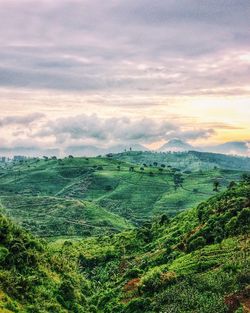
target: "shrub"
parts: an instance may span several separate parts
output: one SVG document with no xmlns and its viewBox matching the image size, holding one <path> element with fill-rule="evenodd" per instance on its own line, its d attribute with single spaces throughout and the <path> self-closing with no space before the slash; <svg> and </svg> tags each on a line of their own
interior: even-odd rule
<svg viewBox="0 0 250 313">
<path fill-rule="evenodd" d="M 3 247 L 0 247 L 0 264 L 5 261 L 5 259 L 9 252 L 7 248 Z"/>
<path fill-rule="evenodd" d="M 202 237 L 200 236 L 196 238 L 191 241 L 188 245 L 188 249 L 189 251 L 193 251 L 203 247 L 206 245 L 206 240 Z"/>
<path fill-rule="evenodd" d="M 130 269 L 127 271 L 125 277 L 131 279 L 136 278 L 141 275 L 142 271 L 138 268 L 133 268 L 131 269 Z"/>
<path fill-rule="evenodd" d="M 125 310 L 125 313 L 146 312 L 148 312 L 148 308 L 151 302 L 149 299 L 141 298 L 135 298 L 137 299 L 133 299 L 127 306 Z"/>
<path fill-rule="evenodd" d="M 174 272 L 165 272 L 159 267 L 155 267 L 144 275 L 142 278 L 141 283 L 141 289 L 145 291 L 155 291 L 176 281 L 176 273 Z"/>
</svg>

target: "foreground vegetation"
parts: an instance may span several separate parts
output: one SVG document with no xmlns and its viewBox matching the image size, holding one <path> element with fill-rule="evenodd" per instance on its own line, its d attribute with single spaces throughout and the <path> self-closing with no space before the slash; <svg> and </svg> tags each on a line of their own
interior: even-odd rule
<svg viewBox="0 0 250 313">
<path fill-rule="evenodd" d="M 198 206 L 171 218 L 164 214 L 150 222 L 146 222 L 139 228 L 101 237 L 92 237 L 82 240 L 59 240 L 48 243 L 34 238 L 1 215 L 0 220 L 0 256 L 0 304 L 1 312 L 73 312 L 134 313 L 145 312 L 156 313 L 161 312 L 192 313 L 249 312 L 250 260 L 249 234 L 250 230 L 250 179 L 246 174 L 243 181 L 212 197 Z"/>
</svg>

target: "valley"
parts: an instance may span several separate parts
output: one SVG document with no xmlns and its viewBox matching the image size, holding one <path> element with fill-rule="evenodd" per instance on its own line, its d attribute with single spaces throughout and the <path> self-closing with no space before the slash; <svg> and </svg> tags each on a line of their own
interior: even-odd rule
<svg viewBox="0 0 250 313">
<path fill-rule="evenodd" d="M 157 313 L 192 313 L 241 313 L 249 312 L 250 256 L 250 177 L 245 158 L 240 166 L 244 171 L 231 168 L 242 159 L 219 155 L 201 156 L 190 163 L 190 155 L 180 153 L 168 155 L 130 152 L 120 154 L 89 158 L 81 157 L 31 159 L 5 164 L 0 172 L 0 312 L 7 313 Z M 200 158 L 206 159 L 205 165 Z M 190 170 L 190 165 L 197 169 Z"/>
</svg>

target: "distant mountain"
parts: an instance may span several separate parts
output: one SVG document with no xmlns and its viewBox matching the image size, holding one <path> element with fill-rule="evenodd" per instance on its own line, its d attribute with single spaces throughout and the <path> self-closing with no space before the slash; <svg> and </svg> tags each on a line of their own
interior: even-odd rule
<svg viewBox="0 0 250 313">
<path fill-rule="evenodd" d="M 107 154 L 109 152 L 114 153 L 118 153 L 131 150 L 134 151 L 148 151 L 148 149 L 144 146 L 139 144 L 125 145 L 119 144 L 121 145 L 115 145 L 111 147 L 106 149 Z"/>
<path fill-rule="evenodd" d="M 44 155 L 49 156 L 59 156 L 60 154 L 60 149 L 54 148 L 49 148 L 45 149 L 35 146 L 25 147 L 20 146 L 16 147 L 12 147 L 14 148 L 6 147 L 0 147 L 0 156 L 4 156 L 9 157 L 16 155 L 21 155 L 29 157 L 40 157 Z"/>
<path fill-rule="evenodd" d="M 221 153 L 226 154 L 245 155 L 250 155 L 250 142 L 244 141 L 231 141 L 233 142 L 228 142 L 221 144 L 213 146 L 204 147 L 203 150 L 205 150 L 211 152 Z"/>
<path fill-rule="evenodd" d="M 174 152 L 181 152 L 185 151 L 196 150 L 193 146 L 179 139 L 172 139 L 166 143 L 161 147 L 160 147 L 158 151 L 165 152 L 171 151 Z"/>
<path fill-rule="evenodd" d="M 66 155 L 83 156 L 95 156 L 99 155 L 104 154 L 106 150 L 102 148 L 90 145 L 79 145 L 77 146 L 69 146 L 66 148 L 65 148 L 64 152 Z"/>
<path fill-rule="evenodd" d="M 234 141 L 216 145 L 211 145 L 199 147 L 197 146 L 193 146 L 186 142 L 180 139 L 172 139 L 159 148 L 158 151 L 163 152 L 169 152 L 167 151 L 175 152 L 196 151 L 201 151 L 205 152 L 218 153 L 235 155 L 246 156 L 250 156 L 250 142 L 244 141 Z"/>
<path fill-rule="evenodd" d="M 70 146 L 65 149 L 64 151 L 66 155 L 73 154 L 71 155 L 78 156 L 91 156 L 104 155 L 108 153 L 120 153 L 125 151 L 129 151 L 130 149 L 134 151 L 147 151 L 149 150 L 145 147 L 139 144 L 124 144 L 120 144 L 118 145 L 114 145 L 107 148 L 99 147 L 91 145 Z"/>
<path fill-rule="evenodd" d="M 50 156 L 54 155 L 58 157 L 70 155 L 79 156 L 91 156 L 104 155 L 110 153 L 121 153 L 125 151 L 130 151 L 130 149 L 133 151 L 149 151 L 149 149 L 144 146 L 140 144 L 130 144 L 125 143 L 123 144 L 118 144 L 107 147 L 100 146 L 96 145 L 77 145 L 67 146 L 62 150 L 56 147 L 54 148 L 48 148 L 46 149 L 35 146 L 24 147 L 20 146 L 16 147 L 0 147 L 0 156 L 6 156 L 8 157 L 16 155 L 22 155 L 32 157 L 44 156 L 42 155 Z M 250 141 L 236 141 L 228 142 L 216 145 L 198 146 L 192 145 L 185 141 L 180 139 L 172 139 L 167 142 L 163 145 L 157 150 L 154 152 L 183 152 L 194 151 L 205 152 L 218 153 L 232 155 L 246 156 L 250 156 Z"/>
</svg>

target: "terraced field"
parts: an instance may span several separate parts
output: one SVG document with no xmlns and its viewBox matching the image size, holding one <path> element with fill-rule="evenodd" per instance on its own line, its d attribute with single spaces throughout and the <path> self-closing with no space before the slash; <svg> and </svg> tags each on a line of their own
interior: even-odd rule
<svg viewBox="0 0 250 313">
<path fill-rule="evenodd" d="M 107 232 L 114 231 L 119 231 L 139 224 L 155 215 L 165 213 L 172 215 L 194 206 L 214 194 L 213 185 L 214 180 L 220 181 L 220 190 L 224 190 L 230 181 L 238 181 L 243 172 L 232 170 L 216 168 L 204 171 L 182 171 L 181 174 L 184 180 L 182 185 L 177 188 L 174 183 L 175 172 L 181 170 L 168 166 L 134 164 L 106 157 L 94 158 L 66 158 L 61 160 L 53 159 L 48 160 L 30 159 L 24 162 L 13 163 L 6 167 L 0 169 L 0 200 L 4 209 L 8 215 L 20 223 L 26 228 L 34 233 L 44 236 L 63 236 L 67 235 L 74 236 L 96 234 L 104 227 Z"/>
</svg>

